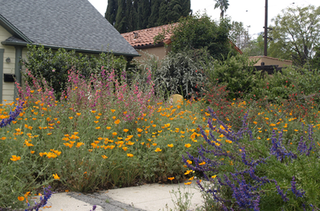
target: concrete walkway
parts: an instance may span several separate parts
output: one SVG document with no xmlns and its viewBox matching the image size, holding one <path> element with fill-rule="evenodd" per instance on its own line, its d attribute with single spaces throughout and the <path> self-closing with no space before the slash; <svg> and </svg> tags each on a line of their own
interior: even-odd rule
<svg viewBox="0 0 320 211">
<path fill-rule="evenodd" d="M 176 204 L 180 199 L 183 204 L 190 202 L 189 210 L 192 211 L 197 209 L 195 208 L 200 208 L 203 203 L 203 200 L 199 189 L 195 183 L 190 185 L 178 184 L 149 184 L 138 186 L 124 188 L 112 189 L 91 194 L 85 194 L 73 192 L 67 193 L 56 193 L 52 195 L 48 202 L 48 207 L 42 208 L 39 210 L 46 211 L 88 211 L 92 210 L 94 204 L 97 206 L 96 211 L 164 211 L 177 210 Z M 184 193 L 189 193 L 189 196 L 186 200 Z"/>
</svg>

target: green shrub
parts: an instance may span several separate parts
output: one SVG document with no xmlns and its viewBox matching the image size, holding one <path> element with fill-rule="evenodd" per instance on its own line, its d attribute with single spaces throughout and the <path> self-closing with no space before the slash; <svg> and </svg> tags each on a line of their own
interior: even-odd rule
<svg viewBox="0 0 320 211">
<path fill-rule="evenodd" d="M 211 56 L 215 59 L 219 59 L 220 60 L 230 53 L 234 54 L 235 56 L 236 52 L 231 46 L 229 42 L 228 36 L 230 27 L 228 20 L 223 20 L 218 24 L 210 19 L 210 17 L 205 14 L 202 15 L 197 14 L 186 17 L 182 17 L 177 24 L 174 25 L 166 31 L 164 31 L 154 38 L 155 43 L 162 41 L 165 37 L 166 32 L 172 33 L 170 46 L 173 53 L 178 53 L 190 50 L 197 50 L 206 49 Z"/>
<path fill-rule="evenodd" d="M 163 90 L 166 90 L 167 94 L 180 94 L 186 98 L 190 98 L 190 95 L 195 92 L 199 92 L 203 88 L 207 82 L 207 78 L 202 69 L 203 69 L 200 62 L 206 55 L 206 51 L 189 51 L 187 52 L 175 53 L 171 53 L 161 61 L 161 66 L 153 72 L 153 77 L 155 86 Z"/>
<path fill-rule="evenodd" d="M 253 72 L 254 68 L 253 65 L 254 61 L 250 62 L 248 57 L 244 55 L 240 55 L 232 56 L 229 55 L 224 61 L 215 60 L 213 63 L 213 67 L 206 69 L 206 72 L 209 78 L 210 84 L 216 84 L 217 80 L 221 85 L 226 85 L 226 89 L 230 92 L 228 96 L 229 99 L 237 98 L 241 96 L 241 94 L 245 94 L 250 93 L 259 81 L 260 76 L 259 72 Z"/>
<path fill-rule="evenodd" d="M 86 55 L 72 51 L 68 51 L 61 48 L 56 51 L 49 49 L 45 49 L 44 46 L 34 46 L 29 45 L 26 59 L 22 61 L 24 65 L 33 75 L 42 76 L 49 82 L 51 83 L 52 87 L 55 91 L 56 96 L 59 97 L 64 89 L 66 83 L 68 79 L 68 70 L 73 69 L 78 70 L 80 74 L 87 77 L 94 73 L 100 73 L 102 65 L 105 69 L 110 70 L 115 69 L 119 73 L 126 68 L 126 60 L 122 57 L 116 57 L 111 54 L 90 55 Z"/>
<path fill-rule="evenodd" d="M 252 93 L 256 98 L 262 98 L 266 97 L 270 100 L 274 102 L 280 102 L 284 99 L 289 99 L 291 95 L 303 94 L 305 96 L 311 95 L 311 94 L 319 92 L 320 88 L 320 79 L 319 70 L 315 70 L 311 71 L 306 68 L 301 68 L 290 67 L 286 68 L 283 68 L 280 72 L 276 72 L 272 75 L 265 75 L 264 80 L 255 87 Z"/>
</svg>

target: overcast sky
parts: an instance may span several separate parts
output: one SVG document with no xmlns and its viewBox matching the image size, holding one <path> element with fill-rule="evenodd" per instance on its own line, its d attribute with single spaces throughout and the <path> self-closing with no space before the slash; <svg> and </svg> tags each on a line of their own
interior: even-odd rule
<svg viewBox="0 0 320 211">
<path fill-rule="evenodd" d="M 248 27 L 249 33 L 255 38 L 259 32 L 263 32 L 264 21 L 265 13 L 265 0 L 229 0 L 229 7 L 226 14 L 233 21 L 243 22 L 244 26 Z M 310 5 L 320 6 L 320 0 L 268 0 L 268 25 L 272 24 L 271 19 L 281 12 L 281 10 L 286 8 L 290 6 L 301 6 L 299 7 Z M 213 0 L 191 0 L 191 8 L 195 14 L 198 10 L 201 14 L 205 12 L 214 20 L 219 20 L 220 13 L 220 9 L 214 9 L 215 1 Z M 89 0 L 94 7 L 104 16 L 106 11 L 107 5 L 108 0 Z"/>
</svg>

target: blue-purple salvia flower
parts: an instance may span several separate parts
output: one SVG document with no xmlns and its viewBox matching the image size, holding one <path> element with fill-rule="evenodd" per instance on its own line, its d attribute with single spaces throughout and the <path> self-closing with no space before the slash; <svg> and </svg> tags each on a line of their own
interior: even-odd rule
<svg viewBox="0 0 320 211">
<path fill-rule="evenodd" d="M 301 190 L 297 190 L 296 187 L 295 177 L 293 175 L 291 183 L 291 190 L 295 195 L 297 197 L 303 197 L 305 193 L 301 188 Z"/>
<path fill-rule="evenodd" d="M 306 141 L 304 141 L 304 137 L 302 136 L 301 135 L 300 139 L 297 149 L 300 153 L 301 154 L 306 154 L 308 150 L 307 147 Z"/>
<path fill-rule="evenodd" d="M 93 205 L 93 209 L 89 211 L 93 211 L 96 210 L 97 206 L 95 205 Z"/>
<path fill-rule="evenodd" d="M 274 184 L 275 182 L 276 188 L 277 190 L 279 195 L 282 197 L 283 201 L 289 201 L 289 199 L 287 197 L 287 191 L 285 194 L 278 184 L 276 180 L 273 180 Z"/>
<path fill-rule="evenodd" d="M 212 129 L 216 130 L 219 133 L 224 135 L 225 137 L 233 142 L 237 142 L 236 143 L 242 138 L 243 134 L 249 131 L 248 127 L 247 129 L 247 125 L 244 121 L 242 126 L 237 133 L 236 133 L 223 122 L 220 120 L 219 119 L 215 113 L 211 108 L 208 108 L 209 111 L 212 117 L 216 119 L 218 126 L 220 125 L 223 126 L 224 130 L 223 130 L 219 127 L 213 127 L 209 129 L 214 130 Z M 246 122 L 247 115 L 248 117 L 248 112 L 247 112 L 244 117 Z M 211 120 L 208 121 L 210 128 L 210 124 Z M 211 124 L 212 126 L 212 123 Z"/>
<path fill-rule="evenodd" d="M 304 137 L 302 136 L 301 136 L 297 149 L 300 153 L 300 154 L 304 154 L 308 156 L 309 156 L 311 151 L 315 144 L 313 141 L 313 126 L 311 125 L 309 125 L 308 132 L 309 145 L 307 144 L 307 140 L 304 141 Z"/>
<path fill-rule="evenodd" d="M 34 206 L 24 210 L 27 211 L 33 211 L 33 210 L 37 211 L 42 207 L 46 206 L 49 199 L 52 195 L 51 186 L 48 186 L 48 188 L 44 188 L 43 199 L 41 196 L 40 201 L 39 203 L 35 203 L 35 205 Z"/>
<path fill-rule="evenodd" d="M 24 102 L 20 103 L 22 104 L 16 106 L 15 110 L 13 111 L 14 112 L 10 111 L 9 116 L 8 118 L 4 119 L 0 122 L 0 128 L 4 127 L 8 125 L 18 117 L 22 110 Z"/>
<path fill-rule="evenodd" d="M 198 149 L 198 157 L 195 157 L 188 153 L 187 154 L 189 159 L 193 160 L 194 165 L 188 164 L 187 159 L 183 155 L 183 160 L 187 167 L 193 170 L 202 172 L 205 179 L 213 183 L 213 187 L 208 188 L 204 188 L 198 180 L 197 182 L 198 186 L 204 191 L 211 194 L 217 203 L 221 205 L 224 210 L 232 209 L 230 206 L 229 209 L 227 204 L 233 203 L 229 200 L 225 199 L 220 196 L 220 187 L 226 186 L 229 187 L 232 192 L 232 196 L 235 200 L 235 204 L 241 209 L 247 209 L 260 210 L 259 206 L 260 200 L 260 191 L 262 186 L 267 183 L 271 183 L 275 184 L 278 194 L 282 197 L 283 201 L 288 201 L 287 193 L 285 193 L 283 189 L 281 189 L 276 180 L 258 176 L 255 172 L 260 163 L 265 163 L 267 158 L 260 158 L 255 160 L 248 157 L 244 146 L 240 146 L 238 142 L 246 133 L 252 141 L 252 132 L 247 128 L 246 120 L 248 112 L 245 114 L 242 126 L 237 133 L 235 132 L 217 118 L 213 110 L 209 108 L 209 110 L 213 118 L 217 119 L 217 126 L 213 126 L 211 120 L 208 121 L 208 125 L 210 129 L 224 135 L 228 139 L 235 143 L 238 147 L 240 153 L 235 150 L 235 152 L 227 152 L 225 151 L 221 142 L 217 145 L 214 143 L 219 143 L 210 130 L 210 136 L 207 136 L 203 129 L 199 125 L 201 133 L 208 145 L 213 147 L 213 149 L 206 148 L 201 145 Z M 236 165 L 235 168 L 235 173 L 224 174 L 224 175 L 221 179 L 218 175 L 214 180 L 209 175 L 218 174 L 219 166 L 225 165 L 225 163 L 219 159 L 210 159 L 206 158 L 205 154 L 210 154 L 216 157 L 223 157 L 232 160 L 242 161 L 242 163 L 247 167 L 241 171 L 236 170 Z M 270 150 L 270 154 L 276 156 L 278 160 L 282 162 L 286 157 L 292 159 L 298 158 L 295 154 L 285 148 L 282 143 L 282 130 L 277 138 L 275 131 L 273 131 L 272 140 L 272 146 Z M 206 165 L 198 165 L 205 160 Z M 294 189 L 298 195 L 302 193 Z M 220 128 L 219 125 L 223 126 L 224 130 Z"/>
<path fill-rule="evenodd" d="M 260 163 L 264 163 L 266 159 L 248 160 L 245 148 L 240 146 L 235 147 L 241 151 L 240 155 L 236 152 L 228 152 L 224 150 L 220 142 L 217 146 L 218 141 L 210 130 L 210 136 L 208 137 L 202 128 L 199 125 L 201 133 L 208 145 L 213 147 L 213 149 L 206 148 L 201 145 L 198 151 L 198 157 L 195 157 L 188 153 L 188 158 L 194 161 L 194 165 L 188 164 L 187 160 L 183 155 L 183 161 L 186 163 L 187 167 L 193 170 L 202 172 L 205 179 L 214 183 L 214 187 L 206 189 L 197 181 L 200 188 L 204 191 L 211 194 L 216 201 L 219 202 L 224 210 L 229 210 L 225 205 L 232 202 L 224 199 L 219 196 L 220 188 L 218 187 L 226 186 L 230 187 L 233 192 L 232 196 L 236 201 L 238 208 L 259 210 L 259 205 L 260 199 L 259 192 L 261 185 L 271 181 L 265 178 L 261 178 L 254 174 L 254 170 Z M 222 125 L 224 129 L 213 125 L 211 120 L 208 121 L 209 128 L 212 130 L 224 135 L 227 139 L 237 144 L 244 134 L 248 133 L 252 141 L 252 132 L 247 128 L 246 119 L 249 113 L 246 113 L 242 126 L 237 133 L 235 132 L 217 118 L 214 112 L 209 108 L 211 114 L 217 121 L 218 125 Z M 211 154 L 217 157 L 223 157 L 228 158 L 231 160 L 238 160 L 243 162 L 251 170 L 245 170 L 240 172 L 236 171 L 236 173 L 228 175 L 224 175 L 224 179 L 216 176 L 216 180 L 212 179 L 209 174 L 218 174 L 218 167 L 226 164 L 218 159 L 210 159 L 206 158 L 205 154 Z M 254 185 L 253 185 L 245 180 L 243 174 L 247 174 L 251 175 L 252 179 L 256 181 Z M 205 160 L 206 165 L 197 165 Z"/>
<path fill-rule="evenodd" d="M 48 186 L 48 188 L 44 188 L 44 190 L 43 197 L 40 197 L 40 202 L 38 203 L 35 202 L 35 205 L 31 207 L 30 206 L 29 202 L 28 204 L 28 208 L 23 211 L 39 211 L 39 209 L 47 205 L 48 200 L 49 200 L 52 195 L 51 186 Z M 13 209 L 9 208 L 1 208 L 0 206 L 0 211 L 14 211 Z"/>
<path fill-rule="evenodd" d="M 246 136 L 252 142 L 252 133 L 245 122 L 248 115 L 248 113 L 244 116 L 244 120 L 242 126 L 237 133 L 217 118 L 216 114 L 209 107 L 209 110 L 213 118 L 218 119 L 214 127 L 211 120 L 208 121 L 208 125 L 211 130 L 208 135 L 199 125 L 200 131 L 207 144 L 207 148 L 200 144 L 197 157 L 187 153 L 187 158 L 183 155 L 183 160 L 187 167 L 195 171 L 202 172 L 204 179 L 211 182 L 212 186 L 208 187 L 204 187 L 198 180 L 197 183 L 200 189 L 211 195 L 218 205 L 224 210 L 231 210 L 235 209 L 246 210 L 260 210 L 259 206 L 261 194 L 263 194 L 263 185 L 268 184 L 274 184 L 276 192 L 279 194 L 284 202 L 290 201 L 286 192 L 291 191 L 297 197 L 304 197 L 305 193 L 302 189 L 297 190 L 295 177 L 292 178 L 291 185 L 291 190 L 280 186 L 276 180 L 268 178 L 265 176 L 259 176 L 259 172 L 257 168 L 260 164 L 265 163 L 271 156 L 275 156 L 280 163 L 289 164 L 284 162 L 292 162 L 297 159 L 297 155 L 284 146 L 282 142 L 283 132 L 282 130 L 278 136 L 274 130 L 271 139 L 270 157 L 255 159 L 249 157 L 246 150 L 239 140 Z M 304 141 L 302 136 L 298 145 L 298 152 L 302 155 L 308 156 L 314 147 L 312 126 L 309 125 L 308 132 L 310 142 Z M 213 131 L 223 134 L 225 138 L 232 141 L 235 145 L 228 145 L 228 151 L 226 151 L 225 145 L 217 140 L 213 133 Z M 234 173 L 230 172 L 226 172 L 221 176 L 220 168 L 226 165 L 225 160 L 236 161 L 234 167 Z M 231 191 L 232 199 L 224 198 L 222 193 L 223 187 L 227 187 Z M 206 155 L 215 156 L 218 159 L 209 159 Z M 188 163 L 187 159 L 194 160 L 193 165 Z M 206 165 L 198 165 L 204 161 Z M 234 150 L 230 150 L 230 146 L 233 147 Z M 213 178 L 210 175 L 218 175 Z M 241 171 L 236 169 L 240 167 Z M 224 161 L 219 158 L 224 158 Z M 211 146 L 210 150 L 208 146 Z"/>
<path fill-rule="evenodd" d="M 224 174 L 226 184 L 231 188 L 233 192 L 232 196 L 236 199 L 236 202 L 241 209 L 253 209 L 256 211 L 260 210 L 259 207 L 260 198 L 258 193 L 256 187 L 252 186 L 246 182 L 246 181 L 242 175 L 241 179 L 239 179 L 235 174 L 231 174 L 233 180 L 238 184 L 237 186 L 225 175 Z"/>
<path fill-rule="evenodd" d="M 275 131 L 273 131 L 273 134 L 271 139 L 272 145 L 272 146 L 270 149 L 270 154 L 276 156 L 279 161 L 281 162 L 287 157 L 291 159 L 294 159 L 298 157 L 293 153 L 290 151 L 289 153 L 283 145 L 282 143 L 282 139 L 283 131 L 280 132 L 278 138 L 279 139 L 277 139 Z"/>
</svg>

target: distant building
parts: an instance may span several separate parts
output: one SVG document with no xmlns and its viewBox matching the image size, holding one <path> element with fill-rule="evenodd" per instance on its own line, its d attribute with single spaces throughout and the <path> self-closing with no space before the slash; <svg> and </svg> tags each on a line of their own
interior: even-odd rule
<svg viewBox="0 0 320 211">
<path fill-rule="evenodd" d="M 256 66 L 265 66 L 274 65 L 278 65 L 278 67 L 283 67 L 292 66 L 292 61 L 290 60 L 285 60 L 271 57 L 265 56 L 252 56 L 248 58 L 252 61 L 258 61 L 253 65 Z"/>
</svg>

